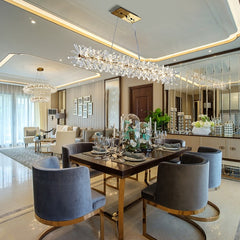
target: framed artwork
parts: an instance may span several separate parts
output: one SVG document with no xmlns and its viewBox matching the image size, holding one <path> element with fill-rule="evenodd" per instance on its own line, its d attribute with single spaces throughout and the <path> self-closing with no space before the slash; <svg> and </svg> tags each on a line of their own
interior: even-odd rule
<svg viewBox="0 0 240 240">
<path fill-rule="evenodd" d="M 78 100 L 78 105 L 81 105 L 83 102 L 83 97 L 79 97 Z"/>
<path fill-rule="evenodd" d="M 78 116 L 82 116 L 83 114 L 83 107 L 81 103 L 79 106 L 78 104 Z"/>
<path fill-rule="evenodd" d="M 87 111 L 83 110 L 83 118 L 86 118 L 84 119 L 88 118 L 88 114 L 87 110 L 85 110 Z"/>
<path fill-rule="evenodd" d="M 73 109 L 73 115 L 77 115 L 77 112 L 78 108 L 77 110 L 78 102 L 77 97 L 75 100 L 74 98 Z"/>
<path fill-rule="evenodd" d="M 83 111 L 87 111 L 88 110 L 88 106 L 87 103 L 83 103 Z"/>
<path fill-rule="evenodd" d="M 88 115 L 91 116 L 93 112 L 93 103 L 92 102 L 88 102 Z"/>
<path fill-rule="evenodd" d="M 91 99 L 91 95 L 87 96 L 84 96 L 83 99 L 84 103 L 91 102 L 92 98 Z"/>
</svg>

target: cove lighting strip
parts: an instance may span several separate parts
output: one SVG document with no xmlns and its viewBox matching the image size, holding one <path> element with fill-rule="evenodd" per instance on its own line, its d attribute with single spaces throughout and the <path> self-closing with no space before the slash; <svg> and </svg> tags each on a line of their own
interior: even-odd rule
<svg viewBox="0 0 240 240">
<path fill-rule="evenodd" d="M 8 54 L 0 63 L 0 67 L 1 67 L 11 59 L 15 54 Z"/>
<path fill-rule="evenodd" d="M 94 79 L 101 77 L 102 76 L 98 73 L 96 73 L 96 75 L 89 77 L 85 78 L 75 81 L 74 81 L 70 83 L 65 84 L 57 86 L 57 88 L 60 88 L 68 86 L 82 82 Z"/>
<path fill-rule="evenodd" d="M 34 14 L 56 24 L 77 33 L 90 39 L 106 46 L 111 47 L 115 50 L 132 57 L 138 59 L 138 55 L 118 45 L 113 44 L 107 40 L 73 24 L 46 11 L 33 5 L 22 0 L 3 0 L 5 1 Z M 140 56 L 141 60 L 152 62 L 157 62 L 173 58 L 196 52 L 230 43 L 240 37 L 240 29 L 238 28 L 237 32 L 232 34 L 227 38 L 216 42 L 204 45 L 175 53 L 168 55 L 160 57 L 154 58 L 147 58 L 141 57 Z M 236 21 L 235 15 L 233 16 L 235 23 Z M 232 10 L 231 4 L 229 4 L 231 9 Z"/>
</svg>

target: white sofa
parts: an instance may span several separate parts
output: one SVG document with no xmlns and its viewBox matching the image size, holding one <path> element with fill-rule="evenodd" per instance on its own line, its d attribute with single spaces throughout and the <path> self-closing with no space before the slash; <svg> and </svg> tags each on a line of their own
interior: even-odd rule
<svg viewBox="0 0 240 240">
<path fill-rule="evenodd" d="M 40 132 L 39 127 L 24 127 L 24 141 L 25 147 L 27 147 L 29 143 L 33 143 L 35 141 L 33 141 L 35 136 L 40 134 Z"/>
<path fill-rule="evenodd" d="M 95 133 L 96 132 L 98 132 L 102 135 L 104 135 L 104 131 L 103 129 L 85 128 L 81 128 L 76 126 L 62 125 L 57 125 L 56 130 L 56 132 L 61 131 L 75 131 L 76 135 L 75 136 L 75 142 L 89 142 L 93 141 L 93 137 Z M 112 137 L 113 131 L 113 129 L 106 129 L 105 132 L 105 136 L 108 137 Z"/>
</svg>

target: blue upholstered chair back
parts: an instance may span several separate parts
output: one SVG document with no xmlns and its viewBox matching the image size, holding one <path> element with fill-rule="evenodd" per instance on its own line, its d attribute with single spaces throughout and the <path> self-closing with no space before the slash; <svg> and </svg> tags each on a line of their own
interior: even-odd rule
<svg viewBox="0 0 240 240">
<path fill-rule="evenodd" d="M 155 199 L 156 203 L 171 209 L 186 211 L 193 211 L 201 209 L 206 206 L 208 199 L 208 184 L 209 162 L 198 156 L 189 155 L 188 153 L 183 154 L 181 164 L 177 164 L 169 162 L 163 162 L 159 164 L 158 169 L 158 174 L 156 187 L 155 194 Z"/>
<path fill-rule="evenodd" d="M 209 161 L 209 188 L 216 188 L 220 186 L 221 182 L 222 161 L 222 152 L 218 149 L 207 147 L 202 147 L 202 146 L 198 148 L 198 152 L 197 153 L 193 152 L 190 153 L 200 156 Z"/>
<path fill-rule="evenodd" d="M 51 157 L 38 161 L 33 167 L 33 179 L 34 201 L 35 212 L 38 217 L 51 221 L 64 221 L 78 218 L 92 211 L 93 210 L 92 201 L 90 182 L 89 169 L 86 167 L 81 166 L 81 167 L 61 169 L 59 168 L 58 159 L 55 157 Z"/>
<path fill-rule="evenodd" d="M 90 151 L 92 150 L 92 146 L 95 144 L 91 142 L 79 142 L 81 143 L 77 143 L 66 145 L 65 144 L 62 148 L 63 168 L 67 168 L 70 167 L 69 155 L 74 154 Z"/>
</svg>

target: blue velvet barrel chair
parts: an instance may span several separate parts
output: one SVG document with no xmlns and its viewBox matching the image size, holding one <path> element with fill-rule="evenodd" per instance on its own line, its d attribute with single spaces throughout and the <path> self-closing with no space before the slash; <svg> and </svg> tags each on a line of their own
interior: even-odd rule
<svg viewBox="0 0 240 240">
<path fill-rule="evenodd" d="M 90 184 L 90 178 L 89 169 L 83 166 L 79 167 L 60 169 L 58 158 L 53 156 L 39 161 L 32 167 L 33 173 L 33 186 L 34 200 L 35 216 L 37 220 L 44 224 L 52 226 L 51 228 L 41 234 L 39 239 L 43 239 L 46 235 L 59 227 L 74 224 L 85 220 L 97 214 L 100 214 L 100 239 L 104 239 L 104 223 L 103 208 L 105 204 L 105 196 L 91 189 Z"/>
<path fill-rule="evenodd" d="M 62 148 L 63 168 L 67 168 L 71 167 L 70 159 L 69 157 L 70 155 L 79 153 L 91 151 L 94 144 L 93 142 L 79 142 L 77 143 L 70 144 L 68 145 L 64 145 Z M 104 173 L 101 172 L 90 168 L 90 178 L 96 177 Z M 100 192 L 101 193 L 106 194 L 106 188 L 105 181 L 103 178 L 104 186 L 104 190 L 102 191 L 98 189 L 92 188 L 95 190 Z M 104 179 L 104 174 L 103 177 Z"/>
<path fill-rule="evenodd" d="M 222 152 L 218 149 L 207 147 L 200 146 L 198 149 L 198 152 L 191 152 L 191 154 L 202 157 L 207 160 L 209 161 L 209 189 L 213 189 L 217 190 L 220 186 L 221 182 L 222 162 Z M 210 201 L 208 201 L 208 205 L 209 205 L 215 209 L 216 214 L 212 216 L 208 217 L 204 217 L 192 216 L 192 219 L 205 222 L 214 221 L 218 219 L 220 215 L 220 209 L 215 204 Z"/>
<path fill-rule="evenodd" d="M 156 239 L 147 233 L 147 225 L 146 212 L 147 204 L 151 205 L 167 212 L 191 224 L 198 229 L 206 240 L 206 235 L 203 229 L 197 224 L 189 218 L 189 216 L 202 212 L 206 207 L 208 199 L 208 186 L 209 162 L 201 157 L 192 155 L 188 153 L 186 153 L 182 156 L 180 164 L 169 162 L 163 162 L 159 164 L 158 169 L 157 182 L 147 187 L 142 191 L 143 205 L 143 235 L 149 239 Z"/>
<path fill-rule="evenodd" d="M 180 139 L 172 139 L 166 138 L 168 139 L 164 139 L 164 143 L 169 144 L 179 144 L 181 148 L 187 147 L 186 146 L 186 142 L 184 140 Z M 151 170 L 150 168 L 148 173 L 149 175 L 149 181 L 151 181 L 157 177 L 158 176 L 153 176 L 152 178 L 151 174 Z M 178 163 L 180 162 L 179 158 L 175 158 L 177 159 L 172 159 L 171 162 Z M 163 142 L 162 143 L 163 145 Z"/>
</svg>

